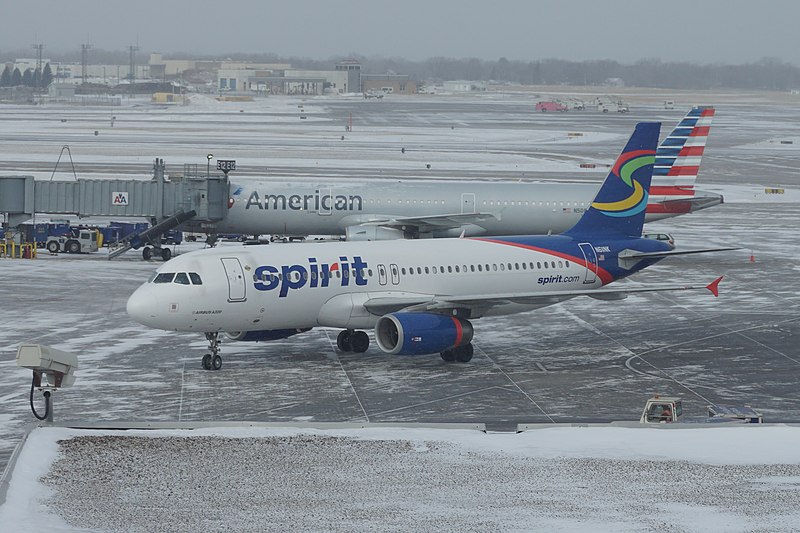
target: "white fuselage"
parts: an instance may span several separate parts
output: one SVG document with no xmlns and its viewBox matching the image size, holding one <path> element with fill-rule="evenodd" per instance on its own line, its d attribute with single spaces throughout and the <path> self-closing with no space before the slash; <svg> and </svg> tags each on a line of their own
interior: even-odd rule
<svg viewBox="0 0 800 533">
<path fill-rule="evenodd" d="M 200 332 L 266 330 L 323 326 L 349 328 L 371 328 L 382 313 L 368 311 L 363 304 L 368 300 L 426 296 L 441 298 L 451 295 L 503 294 L 597 288 L 610 281 L 600 253 L 597 267 L 587 268 L 584 253 L 595 253 L 575 245 L 571 249 L 567 243 L 556 252 L 537 247 L 525 247 L 475 239 L 443 239 L 433 240 L 284 244 L 221 247 L 189 253 L 173 259 L 158 269 L 164 280 L 174 273 L 194 274 L 202 279 L 202 285 L 168 282 L 143 284 L 128 301 L 128 313 L 142 323 L 158 329 Z M 500 303 L 483 312 L 473 307 L 473 316 L 507 314 L 528 310 L 565 299 L 560 297 L 544 304 Z M 569 241 L 568 237 L 541 237 L 556 243 Z"/>
<path fill-rule="evenodd" d="M 589 206 L 599 188 L 599 183 L 548 183 L 544 182 L 524 183 L 459 181 L 393 181 L 383 180 L 356 183 L 348 182 L 337 184 L 300 181 L 292 183 L 283 181 L 240 180 L 230 185 L 231 205 L 225 219 L 216 224 L 217 233 L 238 233 L 252 235 L 327 235 L 345 234 L 347 228 L 398 217 L 423 217 L 458 214 L 489 214 L 494 216 L 476 223 L 433 229 L 431 237 L 459 236 L 464 231 L 466 236 L 493 235 L 519 235 L 560 233 L 572 227 Z M 645 221 L 657 220 L 681 213 L 649 213 Z"/>
</svg>

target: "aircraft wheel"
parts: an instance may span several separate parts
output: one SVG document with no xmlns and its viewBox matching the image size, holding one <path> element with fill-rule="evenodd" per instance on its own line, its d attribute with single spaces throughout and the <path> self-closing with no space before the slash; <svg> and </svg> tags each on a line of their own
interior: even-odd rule
<svg viewBox="0 0 800 533">
<path fill-rule="evenodd" d="M 54 241 L 51 241 L 51 242 L 47 244 L 47 248 L 50 253 L 57 253 L 59 250 L 59 246 L 58 242 Z"/>
<path fill-rule="evenodd" d="M 337 346 L 341 352 L 349 352 L 353 350 L 352 341 L 352 330 L 342 330 L 337 337 Z"/>
<path fill-rule="evenodd" d="M 474 349 L 471 343 L 459 347 L 455 349 L 455 357 L 458 362 L 469 362 L 472 358 L 474 353 Z"/>
<path fill-rule="evenodd" d="M 207 370 L 211 370 L 212 366 L 212 356 L 209 352 L 203 356 L 202 361 L 202 365 L 203 369 Z"/>
<path fill-rule="evenodd" d="M 162 248 L 161 251 L 161 257 L 164 262 L 168 261 L 171 259 L 172 255 L 171 250 L 168 248 Z"/>
<path fill-rule="evenodd" d="M 443 360 L 447 362 L 453 362 L 455 359 L 455 349 L 450 349 L 443 351 L 439 354 Z"/>
<path fill-rule="evenodd" d="M 143 259 L 147 261 L 151 260 L 152 256 L 152 249 L 149 247 L 144 247 L 142 251 L 142 255 Z"/>
<path fill-rule="evenodd" d="M 211 362 L 212 366 L 212 369 L 216 371 L 221 369 L 222 365 L 222 359 L 220 355 L 214 355 Z"/>
<path fill-rule="evenodd" d="M 357 353 L 361 353 L 366 352 L 369 347 L 369 338 L 366 332 L 362 331 L 355 331 L 350 337 L 350 341 L 353 351 Z"/>
</svg>

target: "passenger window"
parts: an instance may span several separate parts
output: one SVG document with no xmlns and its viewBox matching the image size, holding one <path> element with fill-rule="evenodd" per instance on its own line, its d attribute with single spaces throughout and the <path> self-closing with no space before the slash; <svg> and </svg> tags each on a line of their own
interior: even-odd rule
<svg viewBox="0 0 800 533">
<path fill-rule="evenodd" d="M 478 264 L 478 271 L 481 272 L 483 271 L 482 265 L 480 264 Z"/>
<path fill-rule="evenodd" d="M 429 267 L 425 266 L 427 267 L 424 268 L 425 274 L 429 274 L 430 272 Z"/>
<path fill-rule="evenodd" d="M 422 269 L 421 267 L 417 267 L 417 274 L 420 275 L 422 274 Z"/>
<path fill-rule="evenodd" d="M 190 283 L 188 276 L 186 273 L 181 272 L 176 274 L 174 279 L 173 282 L 178 284 L 189 285 Z"/>
<path fill-rule="evenodd" d="M 175 275 L 175 273 L 160 273 L 154 278 L 153 283 L 171 283 Z"/>
<path fill-rule="evenodd" d="M 475 265 L 470 265 L 470 270 L 471 272 L 475 272 Z"/>
<path fill-rule="evenodd" d="M 453 271 L 452 266 L 449 266 L 447 267 L 448 273 L 452 273 Z"/>
<path fill-rule="evenodd" d="M 501 263 L 500 266 L 500 270 L 503 271 L 505 270 L 505 265 Z"/>
<path fill-rule="evenodd" d="M 401 274 L 404 275 L 406 274 L 406 269 L 407 268 L 403 267 L 401 269 Z"/>
<path fill-rule="evenodd" d="M 202 280 L 198 273 L 190 272 L 189 275 L 192 284 L 197 285 L 202 285 Z"/>
<path fill-rule="evenodd" d="M 527 269 L 527 266 L 523 261 L 522 265 L 522 269 L 525 270 Z"/>
<path fill-rule="evenodd" d="M 551 266 L 554 270 L 556 268 L 556 264 L 555 261 L 553 261 L 551 262 Z"/>
<path fill-rule="evenodd" d="M 568 269 L 570 266 L 569 261 L 565 261 L 565 265 Z"/>
<path fill-rule="evenodd" d="M 558 266 L 559 268 L 563 268 L 563 264 L 562 261 L 558 261 Z"/>
<path fill-rule="evenodd" d="M 460 272 L 459 266 L 457 264 L 455 267 L 455 272 L 458 273 Z"/>
<path fill-rule="evenodd" d="M 541 269 L 542 267 L 541 263 L 539 262 L 536 263 L 538 269 Z"/>
<path fill-rule="evenodd" d="M 437 274 L 438 272 L 437 267 L 435 266 L 432 267 L 432 272 L 433 274 Z M 426 272 L 427 274 L 427 270 L 426 268 Z"/>
</svg>

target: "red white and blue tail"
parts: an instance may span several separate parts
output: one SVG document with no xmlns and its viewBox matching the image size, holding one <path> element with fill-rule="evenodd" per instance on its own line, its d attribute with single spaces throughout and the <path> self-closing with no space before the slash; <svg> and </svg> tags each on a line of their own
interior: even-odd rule
<svg viewBox="0 0 800 533">
<path fill-rule="evenodd" d="M 715 112 L 714 107 L 694 107 L 662 142 L 657 149 L 649 200 L 648 212 L 652 211 L 653 204 L 659 204 L 665 201 L 687 199 L 695 197 L 695 184 L 711 125 Z"/>
</svg>

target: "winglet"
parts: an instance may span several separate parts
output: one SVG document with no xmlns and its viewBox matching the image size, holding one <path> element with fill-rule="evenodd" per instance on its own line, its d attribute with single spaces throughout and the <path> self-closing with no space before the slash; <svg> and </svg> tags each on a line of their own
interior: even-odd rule
<svg viewBox="0 0 800 533">
<path fill-rule="evenodd" d="M 710 291 L 711 291 L 714 296 L 717 297 L 719 296 L 719 291 L 718 286 L 724 276 L 721 276 L 708 285 L 705 287 Z"/>
</svg>

